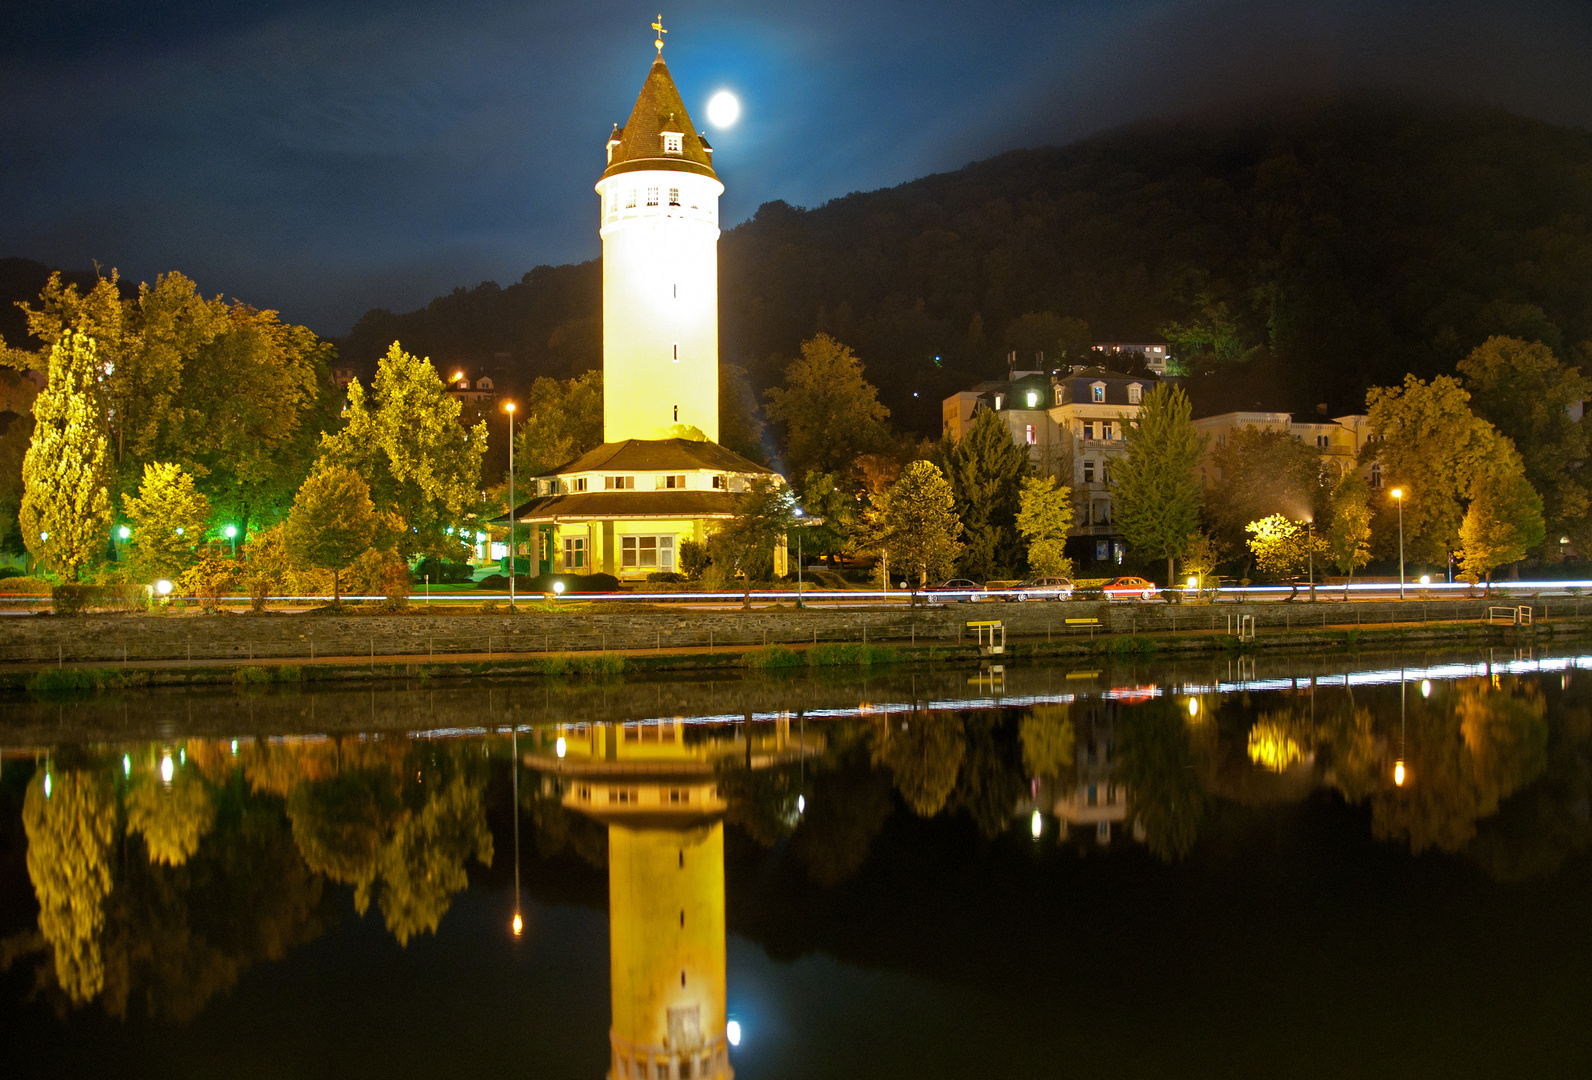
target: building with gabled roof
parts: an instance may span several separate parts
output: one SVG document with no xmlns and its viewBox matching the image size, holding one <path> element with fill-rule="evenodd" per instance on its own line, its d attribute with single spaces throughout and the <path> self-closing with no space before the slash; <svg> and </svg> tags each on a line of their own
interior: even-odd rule
<svg viewBox="0 0 1592 1080">
<path fill-rule="evenodd" d="M 515 526 L 526 526 L 524 543 L 516 539 L 517 554 L 531 555 L 537 573 L 604 573 L 631 580 L 678 569 L 681 543 L 701 541 L 736 512 L 737 495 L 758 478 L 781 478 L 719 445 L 717 264 L 718 200 L 724 189 L 713 168 L 711 145 L 696 130 L 661 56 L 661 43 L 627 123 L 609 135 L 604 170 L 597 184 L 603 254 L 603 444 L 534 480 L 534 496 L 513 510 Z M 783 551 L 777 551 L 775 571 L 783 574 Z"/>
</svg>

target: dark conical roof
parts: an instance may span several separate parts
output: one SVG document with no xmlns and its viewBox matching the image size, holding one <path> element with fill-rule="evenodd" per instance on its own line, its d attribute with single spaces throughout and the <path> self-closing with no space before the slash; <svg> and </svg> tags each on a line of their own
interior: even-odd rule
<svg viewBox="0 0 1592 1080">
<path fill-rule="evenodd" d="M 711 149 L 694 128 L 678 91 L 660 55 L 653 63 L 626 126 L 614 130 L 610 142 L 615 142 L 604 177 L 627 171 L 662 169 L 689 172 L 717 178 L 712 166 Z M 664 154 L 662 135 L 666 132 L 676 132 L 682 134 L 682 154 Z"/>
</svg>

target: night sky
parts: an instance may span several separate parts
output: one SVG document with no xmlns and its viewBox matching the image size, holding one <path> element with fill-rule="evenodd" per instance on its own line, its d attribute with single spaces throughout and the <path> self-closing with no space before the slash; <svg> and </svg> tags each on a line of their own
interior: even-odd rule
<svg viewBox="0 0 1592 1080">
<path fill-rule="evenodd" d="M 31 0 L 7 5 L 0 50 L 0 252 L 82 269 L 97 261 L 137 280 L 180 268 L 208 292 L 234 296 L 330 335 L 343 334 L 366 308 L 411 309 L 458 285 L 514 281 L 536 264 L 586 260 L 599 254 L 594 191 L 611 123 L 625 120 L 651 59 L 653 7 L 608 2 L 299 0 Z M 665 9 L 666 59 L 699 128 L 707 127 L 706 99 L 721 88 L 740 96 L 743 113 L 735 128 L 710 130 L 729 226 L 774 198 L 809 207 L 852 191 L 888 186 L 1017 147 L 1061 143 L 1133 119 L 1286 93 L 1379 86 L 1491 103 L 1562 124 L 1592 124 L 1592 4 L 1366 0 L 1117 0 L 905 2 L 823 1 L 791 5 L 690 2 Z"/>
</svg>

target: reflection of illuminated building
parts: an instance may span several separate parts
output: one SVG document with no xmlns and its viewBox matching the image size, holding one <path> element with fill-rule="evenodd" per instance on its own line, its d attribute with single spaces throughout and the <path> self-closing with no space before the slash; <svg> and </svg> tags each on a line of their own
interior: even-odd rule
<svg viewBox="0 0 1592 1080">
<path fill-rule="evenodd" d="M 1068 828 L 1091 828 L 1098 843 L 1105 845 L 1111 842 L 1114 825 L 1124 823 L 1128 816 L 1127 792 L 1114 778 L 1116 764 L 1114 726 L 1109 718 L 1090 716 L 1076 721 L 1075 782 L 1071 789 L 1056 799 L 1053 812 Z"/>
<path fill-rule="evenodd" d="M 677 720 L 571 724 L 539 732 L 542 748 L 526 755 L 525 764 L 542 771 L 567 807 L 607 824 L 609 861 L 612 1080 L 718 1080 L 731 1077 L 727 1036 L 723 813 L 727 807 L 717 782 L 718 768 L 731 763 L 754 769 L 798 760 L 805 745 L 784 718 L 749 735 L 740 725 L 689 725 Z M 548 751 L 562 741 L 563 757 Z"/>
</svg>

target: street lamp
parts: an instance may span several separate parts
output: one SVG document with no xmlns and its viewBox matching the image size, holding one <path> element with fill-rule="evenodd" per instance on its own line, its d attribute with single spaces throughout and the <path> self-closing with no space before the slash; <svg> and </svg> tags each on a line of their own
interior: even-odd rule
<svg viewBox="0 0 1592 1080">
<path fill-rule="evenodd" d="M 1405 599 L 1405 576 L 1404 545 L 1402 523 L 1402 506 L 1404 495 L 1402 487 L 1395 487 L 1389 492 L 1398 504 L 1400 587 L 1400 600 Z"/>
<path fill-rule="evenodd" d="M 512 401 L 504 403 L 504 409 L 508 416 L 509 450 L 509 492 L 510 496 L 509 515 L 509 541 L 508 545 L 510 606 L 515 606 L 515 577 L 517 570 L 515 543 L 515 510 L 513 444 L 513 424 L 515 405 Z"/>
<path fill-rule="evenodd" d="M 237 528 L 232 525 L 227 525 L 223 531 L 225 536 L 231 544 L 231 554 L 234 559 L 236 556 L 236 544 L 235 540 L 237 533 Z"/>
<path fill-rule="evenodd" d="M 1314 603 L 1316 596 L 1313 569 L 1313 555 L 1314 551 L 1313 532 L 1313 514 L 1307 521 L 1307 551 L 1309 559 L 1309 577 L 1310 599 Z"/>
<path fill-rule="evenodd" d="M 805 511 L 799 506 L 794 509 L 794 516 L 797 520 L 798 556 L 798 592 L 797 605 L 798 609 L 803 607 L 803 567 L 801 519 Z"/>
</svg>

